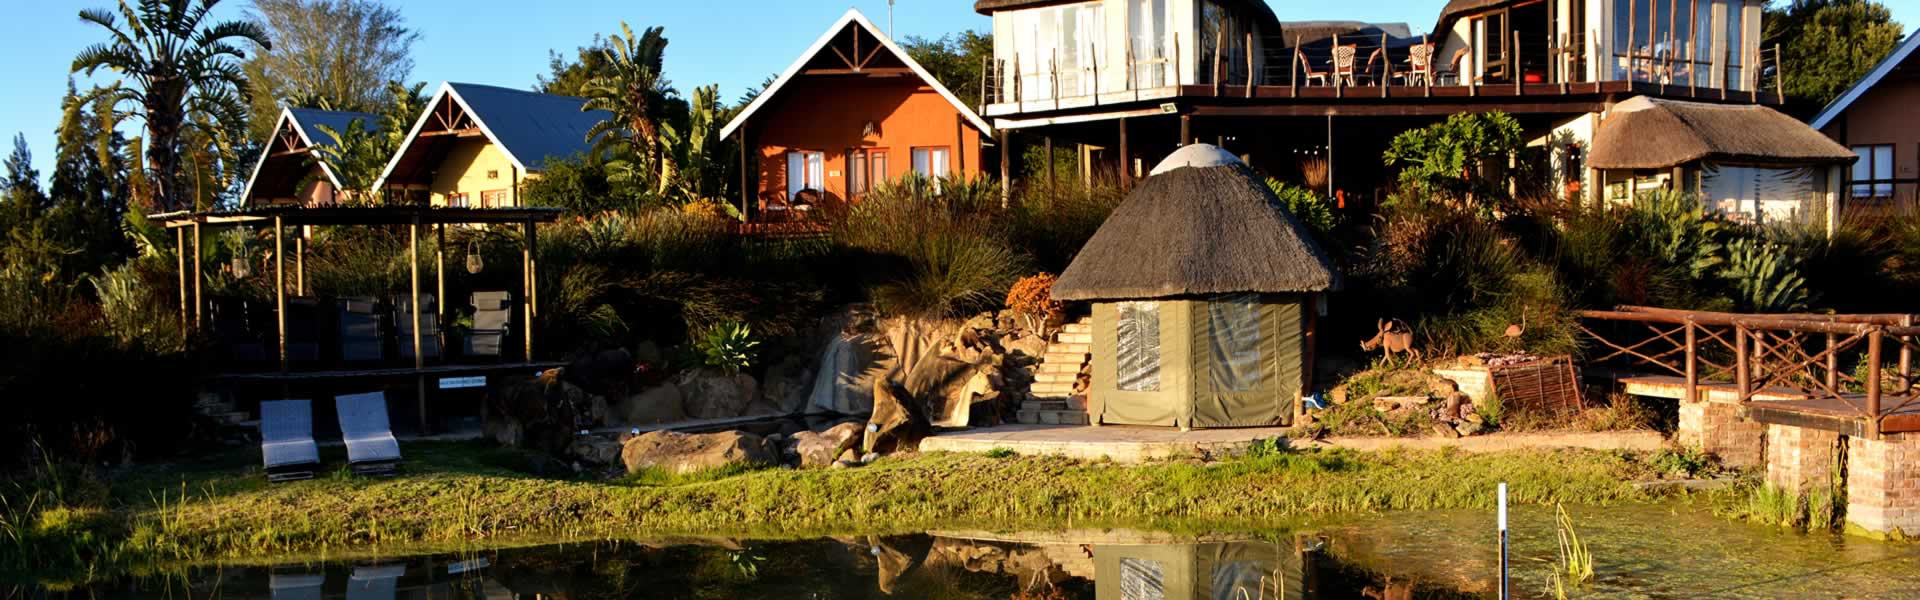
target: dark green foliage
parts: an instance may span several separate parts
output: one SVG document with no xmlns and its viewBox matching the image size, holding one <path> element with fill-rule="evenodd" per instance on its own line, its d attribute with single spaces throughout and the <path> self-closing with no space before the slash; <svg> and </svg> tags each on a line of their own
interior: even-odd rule
<svg viewBox="0 0 1920 600">
<path fill-rule="evenodd" d="M 1323 246 L 1327 243 L 1339 221 L 1332 202 L 1322 194 L 1300 186 L 1290 185 L 1273 178 L 1267 178 L 1266 183 L 1292 215 L 1308 229 Z"/>
<path fill-rule="evenodd" d="M 951 177 L 936 181 L 911 177 L 877 186 L 862 202 L 848 210 L 834 225 L 834 239 L 857 259 L 870 281 L 869 297 L 883 312 L 920 317 L 948 317 L 996 307 L 1013 281 L 1026 271 L 1026 260 L 1010 241 L 1001 220 L 998 186 L 990 182 Z"/>
<path fill-rule="evenodd" d="M 1089 185 L 1074 180 L 1061 182 L 1057 187 L 1050 188 L 1029 184 L 1023 189 L 1008 215 L 1007 231 L 1015 245 L 1031 255 L 1037 269 L 1054 273 L 1062 272 L 1085 244 L 1126 197 L 1125 191 L 1112 181 L 1098 181 Z"/>
<path fill-rule="evenodd" d="M 1723 275 L 1732 287 L 1736 304 L 1745 310 L 1767 313 L 1787 313 L 1804 311 L 1808 307 L 1811 295 L 1792 255 L 1786 247 L 1755 239 L 1735 239 L 1727 245 L 1727 260 Z"/>
<path fill-rule="evenodd" d="M 633 211 L 652 204 L 655 198 L 637 186 L 613 181 L 604 163 L 588 160 L 585 155 L 578 154 L 565 160 L 550 160 L 541 177 L 529 179 L 523 183 L 523 197 L 527 205 L 567 208 L 571 214 L 584 216 L 615 211 Z"/>
<path fill-rule="evenodd" d="M 1400 168 L 1398 179 L 1405 200 L 1436 201 L 1474 211 L 1487 218 L 1509 200 L 1504 172 L 1522 146 L 1521 125 L 1509 115 L 1497 112 L 1455 113 L 1441 124 L 1404 132 L 1396 136 L 1383 156 L 1386 166 Z"/>
<path fill-rule="evenodd" d="M 1356 269 L 1362 291 L 1355 296 L 1372 305 L 1364 318 L 1400 317 L 1413 325 L 1417 345 L 1431 356 L 1524 348 L 1545 355 L 1573 350 L 1574 334 L 1559 275 L 1547 264 L 1531 256 L 1500 227 L 1456 211 L 1433 207 L 1396 209 L 1384 218 L 1371 245 L 1361 252 Z M 1516 341 L 1503 336 L 1507 326 L 1527 321 L 1526 334 Z M 1370 336 L 1372 320 L 1363 328 Z"/>
<path fill-rule="evenodd" d="M 1906 34 L 1905 29 L 1891 18 L 1891 11 L 1882 3 L 1871 0 L 1792 0 L 1783 6 L 1770 6 L 1765 14 L 1763 43 L 1768 50 L 1778 43 L 1784 55 L 1785 91 L 1795 111 L 1808 116 L 1831 102 L 1867 73 L 1900 44 Z"/>
<path fill-rule="evenodd" d="M 723 370 L 729 373 L 737 373 L 756 362 L 760 343 L 755 337 L 749 325 L 737 322 L 729 322 L 707 328 L 697 341 L 697 348 L 706 366 Z"/>
<path fill-rule="evenodd" d="M 990 32 L 963 31 L 933 39 L 910 35 L 901 40 L 901 47 L 938 81 L 964 103 L 971 105 L 980 101 L 981 95 L 982 70 L 993 55 L 993 39 Z"/>
</svg>

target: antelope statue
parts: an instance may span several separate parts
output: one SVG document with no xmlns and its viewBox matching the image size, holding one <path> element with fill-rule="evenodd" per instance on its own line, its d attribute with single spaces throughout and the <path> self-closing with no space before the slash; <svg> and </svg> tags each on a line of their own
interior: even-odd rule
<svg viewBox="0 0 1920 600">
<path fill-rule="evenodd" d="M 1411 327 L 1399 319 L 1382 319 L 1378 321 L 1378 331 L 1374 337 L 1361 343 L 1362 352 L 1371 352 L 1381 348 L 1389 358 L 1396 353 L 1404 354 L 1413 361 L 1419 361 L 1421 357 L 1419 352 L 1412 347 L 1413 341 Z"/>
</svg>

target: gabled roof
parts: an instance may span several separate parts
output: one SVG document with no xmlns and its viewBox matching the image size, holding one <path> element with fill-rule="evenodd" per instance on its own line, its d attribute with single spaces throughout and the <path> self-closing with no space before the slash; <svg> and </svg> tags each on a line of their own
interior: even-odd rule
<svg viewBox="0 0 1920 600">
<path fill-rule="evenodd" d="M 856 9 L 850 9 L 770 85 L 757 96 L 751 104 L 723 128 L 721 134 L 722 139 L 730 137 L 750 119 L 756 112 L 775 98 L 781 89 L 799 75 L 806 65 L 827 48 L 834 38 L 849 27 L 857 25 L 877 40 L 892 54 L 924 82 L 950 103 L 965 119 L 984 135 L 991 137 L 992 127 L 914 60 L 888 36 L 884 34 Z"/>
<path fill-rule="evenodd" d="M 1763 105 L 1717 104 L 1651 98 L 1642 95 L 1616 105 L 1594 134 L 1589 165 L 1601 169 L 1662 169 L 1701 160 L 1762 165 L 1793 166 L 1816 164 L 1849 163 L 1856 159 L 1853 152 L 1800 121 Z"/>
<path fill-rule="evenodd" d="M 590 150 L 592 146 L 586 135 L 597 124 L 612 117 L 608 111 L 582 111 L 588 100 L 487 85 L 446 82 L 439 88 L 383 172 L 379 184 L 383 187 L 397 165 L 415 143 L 436 109 L 444 102 L 454 102 L 469 116 L 487 138 L 523 173 L 542 172 L 550 159 L 564 159 Z"/>
<path fill-rule="evenodd" d="M 337 132 L 344 133 L 355 119 L 361 120 L 365 131 L 381 131 L 383 122 L 378 115 L 355 112 L 289 107 L 284 109 L 275 124 L 273 136 L 261 151 L 261 155 L 249 177 L 241 196 L 243 200 L 251 198 L 254 185 L 273 152 L 273 145 L 279 133 L 290 124 L 299 132 L 301 141 L 305 148 L 334 145 L 335 139 L 318 128 L 323 125 Z M 314 161 L 331 184 L 337 188 L 342 184 L 330 164 L 316 155 Z"/>
<path fill-rule="evenodd" d="M 1138 185 L 1084 246 L 1051 289 L 1057 300 L 1138 300 L 1243 293 L 1302 293 L 1338 289 L 1342 282 L 1330 259 L 1261 179 L 1236 157 L 1208 144 L 1192 144 L 1173 153 Z"/>
<path fill-rule="evenodd" d="M 1855 83 L 1833 102 L 1823 109 L 1816 118 L 1811 121 L 1811 126 L 1816 129 L 1823 129 L 1866 93 L 1878 84 L 1911 56 L 1920 45 L 1920 30 L 1911 35 L 1892 53 L 1878 64 L 1863 78 Z"/>
</svg>

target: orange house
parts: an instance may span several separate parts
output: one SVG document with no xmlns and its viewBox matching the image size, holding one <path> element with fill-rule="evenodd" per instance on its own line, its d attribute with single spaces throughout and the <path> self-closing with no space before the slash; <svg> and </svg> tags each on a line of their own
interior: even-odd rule
<svg viewBox="0 0 1920 600">
<path fill-rule="evenodd" d="M 756 221 L 793 220 L 825 204 L 856 202 L 876 184 L 915 173 L 932 177 L 951 175 L 974 176 L 982 171 L 981 141 L 993 137 L 991 127 L 856 10 L 850 10 L 722 131 L 722 138 L 740 137 L 743 180 L 742 209 Z"/>
</svg>

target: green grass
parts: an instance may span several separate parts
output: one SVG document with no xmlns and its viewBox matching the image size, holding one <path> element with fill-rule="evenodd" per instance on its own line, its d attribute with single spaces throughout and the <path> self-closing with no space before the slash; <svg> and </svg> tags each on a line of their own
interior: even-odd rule
<svg viewBox="0 0 1920 600">
<path fill-rule="evenodd" d="M 1481 455 L 1446 452 L 1277 451 L 1219 463 L 1167 462 L 1133 467 L 1050 458 L 933 453 L 885 458 L 863 468 L 830 470 L 757 469 L 674 475 L 645 473 L 612 482 L 534 475 L 542 461 L 519 452 L 460 443 L 417 443 L 404 445 L 408 461 L 394 479 L 369 479 L 338 473 L 303 482 L 268 485 L 245 451 L 198 463 L 145 468 L 110 479 L 112 506 L 96 514 L 84 530 L 95 555 L 126 561 L 244 559 L 379 552 L 388 554 L 572 540 L 677 536 L 733 536 L 789 539 L 837 534 L 888 534 L 957 527 L 1008 528 L 1118 527 L 1183 531 L 1268 528 L 1281 521 L 1352 512 L 1492 507 L 1495 482 L 1509 482 L 1511 498 L 1517 503 L 1605 503 L 1645 499 L 1627 482 L 1656 472 L 1648 458 L 1637 454 L 1566 451 Z"/>
</svg>

